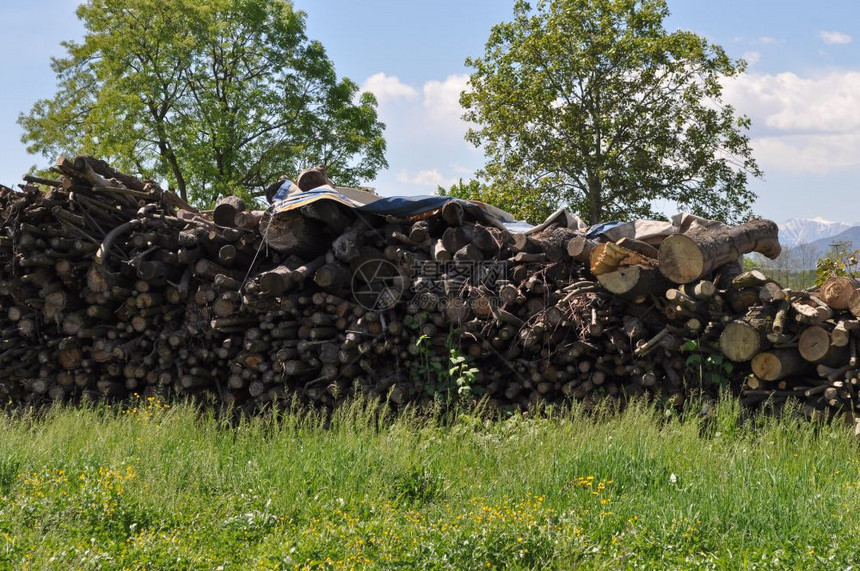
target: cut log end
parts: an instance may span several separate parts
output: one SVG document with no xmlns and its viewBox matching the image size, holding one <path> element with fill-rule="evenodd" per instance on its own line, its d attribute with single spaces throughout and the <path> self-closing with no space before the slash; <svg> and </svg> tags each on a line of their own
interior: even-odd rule
<svg viewBox="0 0 860 571">
<path fill-rule="evenodd" d="M 758 354 L 752 359 L 751 368 L 754 375 L 759 379 L 766 381 L 773 381 L 780 380 L 793 375 L 802 373 L 809 368 L 809 364 L 793 349 L 774 349 L 776 350 L 765 351 Z"/>
<path fill-rule="evenodd" d="M 656 270 L 635 266 L 630 266 L 596 276 L 599 282 L 608 291 L 636 303 L 640 303 L 646 300 L 651 293 L 656 290 L 660 280 Z"/>
<path fill-rule="evenodd" d="M 728 324 L 721 335 L 719 341 L 720 348 L 726 357 L 735 362 L 745 362 L 751 359 L 762 350 L 762 338 L 760 332 L 754 327 L 747 323 L 740 321 L 736 321 Z"/>
<path fill-rule="evenodd" d="M 667 237 L 661 245 L 658 257 L 660 270 L 663 275 L 674 283 L 682 284 L 691 282 L 701 277 L 705 270 L 705 259 L 703 253 L 694 241 L 687 236 L 679 234 Z"/>
<path fill-rule="evenodd" d="M 828 279 L 821 286 L 818 295 L 819 298 L 832 308 L 838 310 L 848 309 L 851 304 L 852 295 L 857 287 L 858 282 L 851 278 L 839 276 L 835 276 Z"/>
</svg>

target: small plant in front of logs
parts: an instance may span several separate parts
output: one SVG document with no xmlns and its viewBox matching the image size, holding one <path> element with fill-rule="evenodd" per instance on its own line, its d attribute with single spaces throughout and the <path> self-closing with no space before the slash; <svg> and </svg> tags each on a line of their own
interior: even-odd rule
<svg viewBox="0 0 860 571">
<path fill-rule="evenodd" d="M 470 361 L 467 356 L 462 354 L 458 348 L 451 346 L 449 350 L 449 361 L 450 367 L 448 373 L 450 378 L 454 383 L 457 388 L 457 393 L 458 397 L 461 402 L 470 401 L 475 398 L 480 397 L 484 390 L 478 383 L 478 376 L 479 370 Z"/>
<path fill-rule="evenodd" d="M 433 337 L 425 334 L 420 334 L 414 344 L 417 365 L 410 370 L 410 377 L 415 384 L 421 387 L 425 395 L 448 405 L 456 402 L 465 403 L 480 397 L 484 388 L 479 386 L 479 371 L 468 357 L 454 344 L 458 337 L 453 331 L 447 338 L 445 343 L 446 355 L 438 355 L 433 346 Z M 407 319 L 407 326 L 420 330 L 421 314 L 415 319 Z"/>
<path fill-rule="evenodd" d="M 685 342 L 680 348 L 681 352 L 687 354 L 685 361 L 685 378 L 697 380 L 699 391 L 703 391 L 710 387 L 729 387 L 731 380 L 731 376 L 734 371 L 734 364 L 719 352 L 711 352 L 704 350 L 697 340 L 692 339 Z"/>
<path fill-rule="evenodd" d="M 414 344 L 417 351 L 417 365 L 410 370 L 410 376 L 417 386 L 422 386 L 423 393 L 428 397 L 437 398 L 446 396 L 448 380 L 445 368 L 440 359 L 434 354 L 432 346 L 433 338 L 425 334 L 421 334 Z"/>
<path fill-rule="evenodd" d="M 831 277 L 844 277 L 855 278 L 860 272 L 860 250 L 849 251 L 850 242 L 837 242 L 830 245 L 832 249 L 827 255 L 819 259 L 817 263 L 815 273 L 816 277 L 814 285 L 819 287 Z"/>
</svg>

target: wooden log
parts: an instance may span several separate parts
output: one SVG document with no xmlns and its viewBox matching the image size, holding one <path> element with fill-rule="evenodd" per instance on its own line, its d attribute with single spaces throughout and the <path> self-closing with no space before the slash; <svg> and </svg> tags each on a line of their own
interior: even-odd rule
<svg viewBox="0 0 860 571">
<path fill-rule="evenodd" d="M 762 285 L 759 291 L 759 300 L 764 303 L 778 303 L 784 301 L 787 297 L 785 291 L 776 283 L 771 282 Z"/>
<path fill-rule="evenodd" d="M 754 356 L 751 362 L 751 368 L 756 377 L 765 381 L 777 381 L 791 376 L 804 375 L 810 373 L 813 366 L 807 361 L 794 349 L 772 349 L 761 352 Z"/>
<path fill-rule="evenodd" d="M 241 297 L 237 292 L 223 292 L 212 304 L 212 310 L 216 317 L 228 317 L 234 314 L 237 310 L 241 301 Z"/>
<path fill-rule="evenodd" d="M 574 237 L 568 242 L 567 249 L 568 255 L 580 262 L 590 263 L 591 252 L 597 244 L 596 242 L 580 235 Z"/>
<path fill-rule="evenodd" d="M 353 224 L 355 217 L 351 210 L 335 201 L 327 200 L 318 200 L 300 208 L 300 210 L 303 215 L 320 222 L 327 227 L 334 233 L 341 233 L 345 231 Z"/>
<path fill-rule="evenodd" d="M 638 343 L 634 354 L 639 357 L 647 355 L 662 343 L 663 339 L 670 335 L 670 328 L 665 327 L 650 339 L 646 341 L 642 340 Z"/>
<path fill-rule="evenodd" d="M 764 273 L 759 270 L 752 270 L 743 273 L 736 277 L 732 281 L 732 287 L 736 289 L 741 289 L 761 286 L 771 281 Z"/>
<path fill-rule="evenodd" d="M 453 226 L 446 229 L 441 238 L 441 243 L 446 251 L 453 255 L 456 252 L 471 242 L 471 237 L 465 228 L 460 226 L 454 227 Z"/>
<path fill-rule="evenodd" d="M 725 292 L 724 297 L 735 314 L 744 314 L 750 308 L 759 304 L 760 300 L 759 292 L 758 288 L 750 287 L 752 288 L 734 289 L 730 289 Z"/>
<path fill-rule="evenodd" d="M 554 226 L 530 235 L 530 238 L 548 258 L 552 262 L 559 262 L 569 257 L 568 250 L 570 242 L 577 234 L 574 230 L 564 227 Z"/>
<path fill-rule="evenodd" d="M 302 170 L 297 177 L 296 184 L 301 191 L 308 191 L 321 186 L 334 184 L 327 176 L 326 168 L 322 164 L 314 167 Z"/>
<path fill-rule="evenodd" d="M 713 271 L 713 282 L 718 290 L 729 290 L 733 289 L 731 284 L 734 278 L 740 275 L 744 272 L 743 267 L 743 261 L 741 257 L 714 270 Z"/>
<path fill-rule="evenodd" d="M 356 229 L 352 229 L 346 231 L 333 241 L 332 246 L 332 251 L 335 258 L 346 263 L 350 263 L 360 255 L 360 248 L 362 244 L 361 235 Z"/>
<path fill-rule="evenodd" d="M 233 220 L 235 227 L 250 230 L 257 230 L 261 223 L 265 214 L 265 211 L 251 210 L 253 211 L 246 210 L 235 213 Z"/>
<path fill-rule="evenodd" d="M 426 241 L 430 238 L 430 230 L 429 223 L 424 220 L 413 223 L 408 235 L 409 239 L 417 243 L 422 243 Z"/>
<path fill-rule="evenodd" d="M 349 286 L 351 278 L 351 274 L 347 268 L 338 262 L 324 265 L 315 272 L 314 277 L 314 282 L 320 287 L 326 290 L 341 290 Z"/>
<path fill-rule="evenodd" d="M 658 270 L 634 265 L 596 276 L 599 282 L 608 291 L 634 303 L 641 303 L 660 290 L 665 283 Z"/>
<path fill-rule="evenodd" d="M 658 256 L 658 250 L 651 245 L 645 242 L 631 238 L 624 237 L 616 241 L 615 244 L 627 250 L 635 252 L 643 256 L 656 260 Z"/>
<path fill-rule="evenodd" d="M 219 249 L 218 256 L 218 262 L 226 266 L 231 266 L 236 259 L 238 253 L 235 245 L 231 244 L 225 244 Z"/>
<path fill-rule="evenodd" d="M 786 323 L 790 307 L 790 303 L 784 300 L 779 307 L 774 317 L 772 328 L 773 333 L 780 335 L 784 333 Z"/>
<path fill-rule="evenodd" d="M 515 233 L 511 235 L 512 243 L 509 245 L 511 249 L 517 252 L 540 253 L 541 249 L 540 245 L 533 240 L 531 238 L 528 234 L 522 233 Z"/>
<path fill-rule="evenodd" d="M 516 263 L 538 263 L 543 264 L 548 262 L 547 256 L 543 253 L 536 253 L 518 252 L 511 260 Z"/>
<path fill-rule="evenodd" d="M 839 321 L 834 327 L 831 333 L 831 345 L 838 347 L 847 347 L 850 341 L 851 333 L 846 324 L 846 321 Z"/>
<path fill-rule="evenodd" d="M 825 304 L 813 296 L 805 300 L 792 302 L 791 306 L 795 313 L 795 320 L 799 323 L 807 325 L 811 325 L 823 323 L 833 316 L 832 310 Z"/>
<path fill-rule="evenodd" d="M 823 379 L 826 379 L 832 383 L 842 382 L 851 367 L 848 363 L 839 367 L 832 367 L 822 364 L 818 364 L 815 368 L 816 374 Z"/>
<path fill-rule="evenodd" d="M 148 283 L 159 285 L 164 284 L 168 274 L 168 268 L 164 263 L 156 261 L 140 261 L 135 264 L 136 274 L 138 278 Z"/>
<path fill-rule="evenodd" d="M 446 262 L 452 260 L 452 253 L 447 250 L 443 241 L 444 240 L 439 239 L 434 243 L 432 250 L 432 254 L 435 261 L 440 262 Z"/>
<path fill-rule="evenodd" d="M 598 245 L 592 250 L 590 258 L 590 272 L 596 276 L 614 271 L 621 266 L 640 265 L 644 267 L 652 267 L 654 264 L 654 260 L 610 242 Z"/>
<path fill-rule="evenodd" d="M 441 209 L 441 216 L 449 226 L 455 227 L 462 226 L 464 219 L 464 210 L 461 204 L 454 200 L 450 200 L 445 202 Z"/>
<path fill-rule="evenodd" d="M 771 345 L 766 336 L 772 331 L 773 323 L 773 316 L 766 310 L 753 311 L 741 319 L 735 320 L 727 324 L 719 338 L 719 348 L 726 357 L 735 362 L 743 362 L 748 361 L 761 351 L 768 349 Z"/>
<path fill-rule="evenodd" d="M 78 369 L 82 362 L 83 358 L 83 353 L 75 338 L 67 338 L 58 345 L 57 356 L 57 362 L 65 369 L 71 371 Z"/>
<path fill-rule="evenodd" d="M 735 262 L 741 255 L 752 252 L 758 252 L 771 259 L 775 259 L 781 251 L 778 239 L 778 227 L 770 220 L 754 220 L 744 224 L 732 227 L 717 227 L 699 228 L 687 234 L 678 234 L 667 237 L 660 246 L 658 259 L 660 270 L 665 277 L 676 283 L 688 283 L 700 278 L 722 265 Z"/>
<path fill-rule="evenodd" d="M 829 277 L 820 287 L 816 297 L 817 297 L 833 309 L 840 310 L 850 309 L 852 295 L 860 284 L 858 281 L 852 278 L 840 276 Z"/>
<path fill-rule="evenodd" d="M 308 218 L 297 212 L 289 211 L 273 215 L 261 224 L 261 234 L 266 244 L 275 251 L 287 254 L 293 254 L 307 258 L 311 258 L 324 252 L 331 241 L 326 239 L 323 227 L 318 221 Z"/>
<path fill-rule="evenodd" d="M 255 279 L 260 284 L 260 288 L 263 294 L 271 296 L 279 296 L 289 289 L 293 285 L 292 276 L 293 269 L 286 265 L 281 265 L 257 275 Z"/>
<path fill-rule="evenodd" d="M 834 347 L 831 342 L 830 333 L 822 326 L 815 325 L 806 328 L 801 334 L 798 343 L 798 350 L 803 358 L 810 363 L 823 364 L 830 366 L 840 366 L 848 363 L 849 358 L 848 351 L 848 347 Z"/>
<path fill-rule="evenodd" d="M 245 210 L 245 203 L 240 197 L 234 196 L 225 196 L 220 198 L 217 202 L 212 215 L 212 219 L 217 225 L 227 227 L 232 227 L 236 226 L 235 218 L 238 213 Z"/>
<path fill-rule="evenodd" d="M 472 237 L 472 243 L 481 250 L 482 253 L 489 256 L 493 256 L 499 253 L 500 245 L 493 234 L 489 229 L 479 225 L 475 225 L 473 228 Z"/>
<path fill-rule="evenodd" d="M 144 182 L 133 176 L 122 173 L 114 169 L 106 162 L 100 159 L 89 156 L 81 155 L 75 158 L 72 163 L 77 171 L 84 171 L 87 167 L 100 175 L 109 179 L 115 179 L 128 189 L 140 192 L 146 192 L 147 188 Z"/>
<path fill-rule="evenodd" d="M 455 252 L 452 259 L 459 261 L 480 261 L 484 259 L 480 249 L 470 242 Z"/>
<path fill-rule="evenodd" d="M 666 290 L 665 294 L 665 298 L 681 309 L 690 312 L 696 312 L 699 308 L 697 301 L 686 295 L 682 290 L 671 288 Z"/>
<path fill-rule="evenodd" d="M 242 272 L 226 268 L 214 262 L 204 258 L 202 258 L 194 264 L 194 275 L 200 277 L 206 278 L 209 280 L 214 280 L 217 275 L 225 275 L 234 279 L 241 280 L 244 276 Z"/>
<path fill-rule="evenodd" d="M 851 295 L 849 299 L 849 305 L 848 309 L 855 318 L 860 318 L 860 288 L 854 290 Z"/>
</svg>

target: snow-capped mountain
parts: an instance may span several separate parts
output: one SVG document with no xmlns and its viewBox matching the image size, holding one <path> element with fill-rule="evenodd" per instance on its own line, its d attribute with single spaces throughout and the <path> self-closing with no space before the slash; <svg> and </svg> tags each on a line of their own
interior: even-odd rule
<svg viewBox="0 0 860 571">
<path fill-rule="evenodd" d="M 840 222 L 829 221 L 819 217 L 808 219 L 790 219 L 779 225 L 779 239 L 784 248 L 792 248 L 800 244 L 810 243 L 815 241 L 832 237 L 858 224 L 851 224 Z"/>
</svg>

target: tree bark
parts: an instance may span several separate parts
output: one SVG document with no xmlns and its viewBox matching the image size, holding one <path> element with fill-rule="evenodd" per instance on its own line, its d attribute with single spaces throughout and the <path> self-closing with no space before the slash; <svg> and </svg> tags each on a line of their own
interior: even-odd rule
<svg viewBox="0 0 860 571">
<path fill-rule="evenodd" d="M 676 283 L 688 283 L 704 276 L 719 267 L 737 261 L 741 255 L 751 252 L 758 252 L 771 259 L 775 259 L 781 251 L 778 239 L 778 227 L 770 220 L 754 220 L 744 224 L 732 227 L 702 228 L 689 233 L 670 236 L 663 241 L 659 250 L 659 258 L 660 270 L 664 276 Z"/>
</svg>

